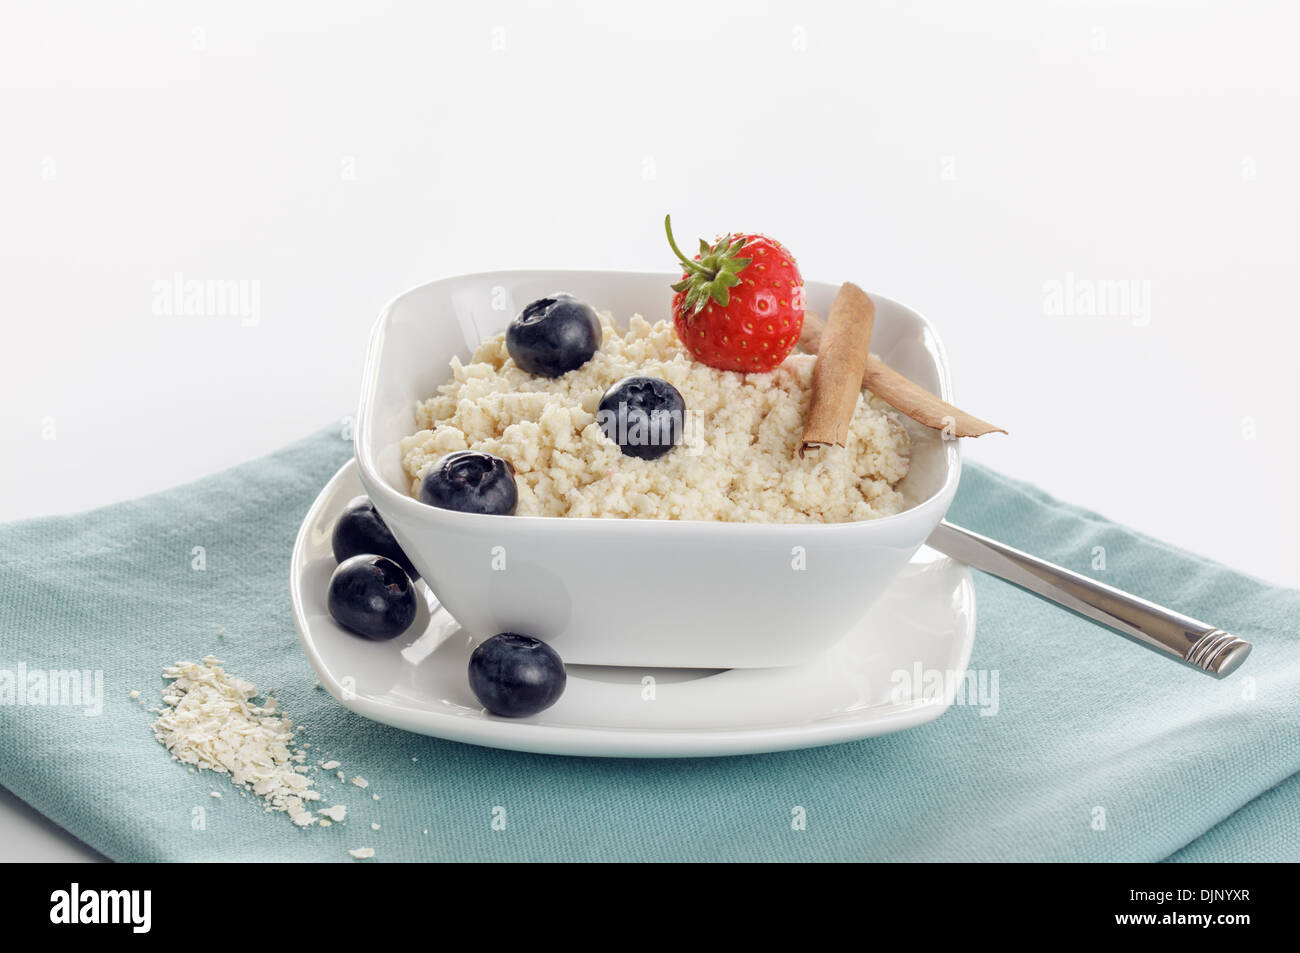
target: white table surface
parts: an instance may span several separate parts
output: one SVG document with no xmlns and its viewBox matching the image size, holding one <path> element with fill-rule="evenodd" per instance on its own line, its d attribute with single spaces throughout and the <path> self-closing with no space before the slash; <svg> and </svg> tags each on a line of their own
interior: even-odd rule
<svg viewBox="0 0 1300 953">
<path fill-rule="evenodd" d="M 646 5 L 343 3 L 263 9 L 263 2 L 103 5 L 80 1 L 9 3 L 0 12 L 0 284 L 5 342 L 0 349 L 0 520 L 77 511 L 173 486 L 274 449 L 352 412 L 369 324 L 385 299 L 444 274 L 504 267 L 672 268 L 660 221 L 670 211 L 681 241 L 730 229 L 767 231 L 790 245 L 808 278 L 853 281 L 915 306 L 942 328 L 962 405 L 1012 431 L 970 443 L 969 456 L 1102 514 L 1281 585 L 1300 585 L 1294 423 L 1300 327 L 1294 276 L 1300 250 L 1300 75 L 1296 8 L 1249 4 L 931 4 L 678 3 Z M 0 859 L 88 857 L 91 853 L 12 798 L 0 798 Z M 260 294 L 255 322 L 237 314 L 167 315 L 166 285 L 178 274 L 197 281 L 239 280 Z M 1085 291 L 1130 288 L 1111 314 L 1087 314 Z M 1069 287 L 1073 306 L 1055 308 L 1054 292 Z"/>
</svg>

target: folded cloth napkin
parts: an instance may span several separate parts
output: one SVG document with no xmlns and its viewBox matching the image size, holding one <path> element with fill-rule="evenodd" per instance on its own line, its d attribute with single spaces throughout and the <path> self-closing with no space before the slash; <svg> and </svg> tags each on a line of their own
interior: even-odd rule
<svg viewBox="0 0 1300 953">
<path fill-rule="evenodd" d="M 373 847 L 376 861 L 459 860 L 902 860 L 1292 860 L 1300 857 L 1300 680 L 1300 592 L 1280 589 L 1157 542 L 978 466 L 967 466 L 951 518 L 960 524 L 1213 622 L 1255 643 L 1255 654 L 1233 678 L 1216 682 L 988 576 L 976 574 L 979 625 L 971 667 L 999 674 L 997 708 L 958 705 L 929 725 L 884 737 L 804 751 L 713 759 L 648 760 L 551 757 L 474 747 L 382 727 L 344 709 L 319 689 L 293 632 L 287 587 L 289 556 L 297 528 L 314 496 L 352 451 L 335 430 L 180 489 L 74 516 L 30 520 L 0 527 L 0 684 L 5 670 L 85 670 L 103 672 L 102 713 L 55 705 L 0 704 L 0 783 L 113 860 L 259 861 L 289 859 L 351 862 L 350 848 Z M 150 731 L 166 665 L 212 653 L 225 661 L 228 671 L 273 691 L 303 732 L 310 761 L 329 757 L 371 783 L 364 789 L 339 781 L 322 803 L 349 805 L 345 823 L 301 829 L 211 772 L 195 772 L 172 760 Z M 792 824 L 792 807 L 802 806 L 805 825 Z"/>
</svg>

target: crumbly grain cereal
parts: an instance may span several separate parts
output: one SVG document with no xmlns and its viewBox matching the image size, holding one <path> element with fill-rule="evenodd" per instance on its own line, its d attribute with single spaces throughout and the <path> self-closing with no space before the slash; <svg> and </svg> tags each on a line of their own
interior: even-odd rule
<svg viewBox="0 0 1300 953">
<path fill-rule="evenodd" d="M 321 799 L 308 776 L 304 753 L 296 750 L 292 722 L 279 710 L 277 701 L 269 697 L 258 706 L 253 700 L 258 694 L 255 685 L 226 673 L 217 659 L 209 655 L 199 663 L 183 661 L 164 669 L 164 677 L 171 680 L 152 728 L 156 738 L 180 763 L 226 775 L 231 783 L 264 799 L 266 811 L 286 812 L 297 826 L 310 826 L 317 820 L 306 804 Z"/>
<path fill-rule="evenodd" d="M 525 373 L 509 358 L 503 333 L 484 340 L 467 366 L 453 358 L 451 380 L 415 409 L 419 432 L 401 440 L 402 461 L 414 496 L 425 471 L 445 453 L 473 448 L 503 457 L 515 465 L 519 496 L 517 515 L 672 519 L 789 523 L 858 521 L 894 514 L 905 508 L 902 495 L 895 489 L 908 470 L 910 445 L 907 433 L 891 409 L 873 397 L 860 397 L 846 448 L 827 447 L 801 458 L 797 454 L 815 357 L 795 353 L 771 373 L 746 375 L 714 369 L 689 357 L 668 320 L 652 324 L 636 314 L 623 332 L 602 313 L 603 345 L 586 365 L 553 380 Z M 628 457 L 603 433 L 595 418 L 600 398 L 611 384 L 631 374 L 661 377 L 676 386 L 686 402 L 690 442 L 654 461 Z"/>
</svg>

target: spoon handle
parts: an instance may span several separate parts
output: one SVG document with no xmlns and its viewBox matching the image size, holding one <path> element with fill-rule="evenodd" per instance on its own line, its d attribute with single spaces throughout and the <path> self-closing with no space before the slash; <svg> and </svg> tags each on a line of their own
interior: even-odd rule
<svg viewBox="0 0 1300 953">
<path fill-rule="evenodd" d="M 1150 649 L 1176 659 L 1217 678 L 1223 678 L 1239 668 L 1251 651 L 1251 644 L 1212 626 L 950 523 L 943 520 L 926 541 L 928 545 L 964 563 L 998 577 L 1108 627 L 1143 644 Z"/>
</svg>

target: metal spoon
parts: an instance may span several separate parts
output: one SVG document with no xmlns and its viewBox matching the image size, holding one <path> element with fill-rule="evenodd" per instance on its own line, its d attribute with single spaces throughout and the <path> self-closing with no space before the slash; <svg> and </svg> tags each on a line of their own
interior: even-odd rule
<svg viewBox="0 0 1300 953">
<path fill-rule="evenodd" d="M 1217 678 L 1224 678 L 1242 665 L 1253 645 L 1215 627 L 944 521 L 929 536 L 926 544 L 975 568 L 991 574 L 1108 627 L 1160 653 L 1183 662 Z"/>
</svg>

